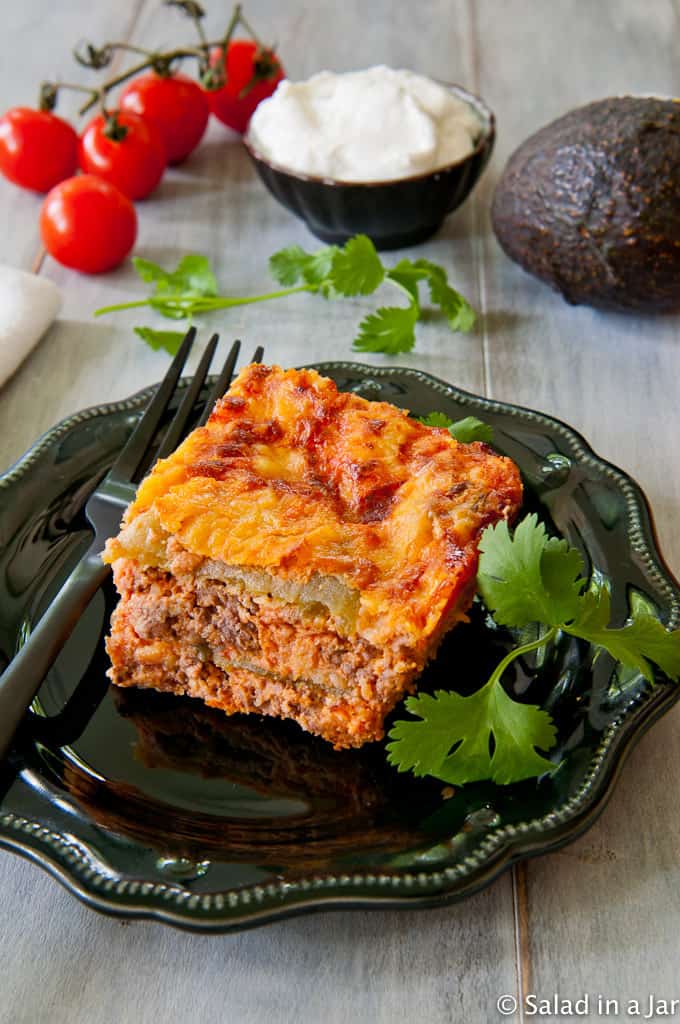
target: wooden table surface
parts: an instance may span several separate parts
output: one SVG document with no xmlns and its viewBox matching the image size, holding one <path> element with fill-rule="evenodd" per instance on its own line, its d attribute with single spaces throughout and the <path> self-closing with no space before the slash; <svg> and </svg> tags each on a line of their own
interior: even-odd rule
<svg viewBox="0 0 680 1024">
<path fill-rule="evenodd" d="M 605 813 L 579 842 L 508 872 L 489 889 L 448 910 L 318 914 L 227 937 L 187 935 L 153 923 L 124 922 L 95 915 L 36 867 L 8 853 L 0 853 L 0 1020 L 20 1024 L 67 1018 L 71 1024 L 119 1021 L 342 1022 L 495 1021 L 500 995 L 576 998 L 597 995 L 619 1000 L 678 997 L 680 885 L 679 708 L 659 723 L 634 751 Z M 598 451 L 636 477 L 652 502 L 664 555 L 676 573 L 680 572 L 678 437 L 680 430 L 680 330 L 678 319 L 626 317 L 571 307 L 504 258 L 489 229 L 491 191 L 507 156 L 530 132 L 572 107 L 596 98 L 629 92 L 680 95 L 680 4 L 675 0 L 525 0 L 315 1 L 247 0 L 247 14 L 278 47 L 293 79 L 325 67 L 342 70 L 384 62 L 461 83 L 484 97 L 498 115 L 498 142 L 493 161 L 473 197 L 419 253 L 441 262 L 482 313 L 474 333 L 456 337 L 434 322 L 420 329 L 416 351 L 399 362 L 428 370 L 466 389 L 551 412 L 580 430 Z M 132 334 L 133 314 L 93 321 L 95 307 L 130 298 L 141 291 L 129 265 L 102 277 L 82 278 L 41 255 L 37 227 L 40 199 L 0 182 L 0 260 L 48 276 L 65 290 L 61 318 L 0 394 L 0 469 L 8 465 L 48 427 L 79 408 L 126 395 L 162 377 L 168 358 L 147 348 Z M 268 255 L 284 244 L 315 245 L 305 228 L 265 194 L 237 140 L 215 122 L 201 147 L 182 168 L 170 172 L 154 197 L 139 205 L 138 253 L 169 265 L 187 250 L 210 254 L 221 282 L 236 294 L 265 290 Z M 85 78 L 69 58 L 76 40 L 126 39 L 142 46 L 173 42 L 187 32 L 180 16 L 151 0 L 23 0 L 3 11 L 2 107 L 32 102 L 41 77 Z M 265 343 L 269 360 L 289 364 L 350 355 L 352 330 L 369 304 L 364 299 L 330 303 L 306 295 L 213 318 L 226 340 L 239 335 L 251 346 Z M 225 5 L 207 1 L 216 35 L 227 16 Z"/>
</svg>

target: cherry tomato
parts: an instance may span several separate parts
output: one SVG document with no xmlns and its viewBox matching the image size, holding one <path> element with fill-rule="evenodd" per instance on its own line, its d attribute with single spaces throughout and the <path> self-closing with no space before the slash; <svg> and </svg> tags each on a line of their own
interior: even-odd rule
<svg viewBox="0 0 680 1024">
<path fill-rule="evenodd" d="M 222 122 L 242 134 L 246 131 L 251 117 L 260 102 L 271 95 L 280 81 L 286 76 L 283 68 L 273 51 L 259 48 L 253 40 L 237 39 L 230 42 L 227 49 L 226 72 L 226 84 L 217 90 L 206 91 L 212 112 Z M 216 67 L 222 60 L 222 49 L 218 48 L 211 53 L 211 65 Z M 255 84 L 249 85 L 256 78 Z"/>
<path fill-rule="evenodd" d="M 87 273 L 100 273 L 114 268 L 124 259 L 133 247 L 137 231 L 137 217 L 131 201 L 115 186 L 93 175 L 84 174 L 66 180 L 54 187 L 45 198 L 40 215 L 41 236 L 46 249 L 59 263 Z"/>
<path fill-rule="evenodd" d="M 106 115 L 98 115 L 88 124 L 80 140 L 79 161 L 81 169 L 113 184 L 132 200 L 142 199 L 152 192 L 160 181 L 166 166 L 165 146 L 157 129 L 138 115 L 127 111 L 119 111 Z"/>
<path fill-rule="evenodd" d="M 158 130 L 165 144 L 168 163 L 175 164 L 185 159 L 199 143 L 205 131 L 209 116 L 209 104 L 202 89 L 191 79 L 180 74 L 164 77 L 151 73 L 142 75 L 132 80 L 122 93 L 120 99 L 120 108 L 138 114 Z"/>
<path fill-rule="evenodd" d="M 51 112 L 17 107 L 9 110 L 0 118 L 0 171 L 12 182 L 24 188 L 40 192 L 47 192 L 57 183 L 75 173 L 78 165 L 78 137 L 71 125 Z"/>
</svg>

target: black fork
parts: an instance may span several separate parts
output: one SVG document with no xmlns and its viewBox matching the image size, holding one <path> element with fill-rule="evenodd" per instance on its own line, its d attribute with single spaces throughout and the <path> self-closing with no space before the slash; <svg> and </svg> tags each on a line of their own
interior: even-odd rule
<svg viewBox="0 0 680 1024">
<path fill-rule="evenodd" d="M 153 442 L 159 426 L 177 388 L 181 372 L 195 340 L 196 329 L 192 327 L 185 337 L 169 369 L 123 450 L 106 476 L 87 501 L 84 511 L 95 534 L 91 546 L 70 575 L 26 642 L 0 677 L 0 757 L 5 755 L 23 715 L 35 696 L 44 678 L 94 594 L 110 574 L 110 567 L 102 562 L 101 556 L 106 540 L 118 531 L 123 510 L 134 495 L 135 485 L 153 455 Z M 173 451 L 185 435 L 217 345 L 219 335 L 214 335 L 206 347 L 196 372 L 160 444 L 156 457 L 165 457 Z M 200 424 L 205 422 L 215 401 L 226 392 L 233 375 L 241 344 L 237 340 L 232 346 L 223 367 L 208 396 Z M 251 362 L 260 362 L 263 354 L 262 348 L 258 347 Z"/>
</svg>

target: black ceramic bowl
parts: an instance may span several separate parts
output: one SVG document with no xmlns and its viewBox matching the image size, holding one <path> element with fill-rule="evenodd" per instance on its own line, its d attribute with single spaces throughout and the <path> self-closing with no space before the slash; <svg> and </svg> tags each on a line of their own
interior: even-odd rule
<svg viewBox="0 0 680 1024">
<path fill-rule="evenodd" d="M 304 220 L 311 231 L 324 242 L 341 244 L 357 233 L 367 234 L 379 249 L 398 248 L 422 242 L 437 230 L 446 216 L 463 202 L 475 185 L 491 154 L 495 138 L 495 117 L 482 100 L 457 85 L 446 83 L 446 88 L 473 109 L 480 122 L 480 135 L 473 152 L 463 159 L 434 171 L 405 178 L 365 183 L 351 183 L 293 172 L 269 162 L 245 139 L 245 145 L 260 177 L 274 197 L 297 216 Z"/>
</svg>

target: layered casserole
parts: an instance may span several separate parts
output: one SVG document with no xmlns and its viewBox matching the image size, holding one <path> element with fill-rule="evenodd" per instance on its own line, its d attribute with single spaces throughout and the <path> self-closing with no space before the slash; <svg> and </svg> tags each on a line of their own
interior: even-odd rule
<svg viewBox="0 0 680 1024">
<path fill-rule="evenodd" d="M 514 515 L 521 501 L 521 483 L 516 466 L 481 443 L 458 444 L 446 430 L 427 427 L 394 406 L 339 391 L 334 383 L 311 370 L 289 370 L 252 364 L 242 371 L 203 427 L 196 429 L 170 457 L 157 463 L 126 512 L 120 533 L 105 549 L 120 596 L 108 642 L 113 683 L 194 696 L 228 713 L 249 712 L 288 718 L 343 749 L 381 738 L 385 716 L 413 685 L 445 633 L 463 618 L 473 598 L 480 532 L 489 524 Z"/>
</svg>

